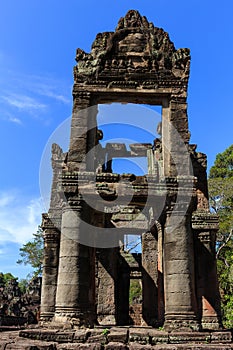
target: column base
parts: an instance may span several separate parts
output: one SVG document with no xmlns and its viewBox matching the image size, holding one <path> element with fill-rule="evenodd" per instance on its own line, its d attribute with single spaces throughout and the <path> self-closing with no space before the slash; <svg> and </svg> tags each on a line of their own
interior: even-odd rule
<svg viewBox="0 0 233 350">
<path fill-rule="evenodd" d="M 201 326 L 197 319 L 195 315 L 191 314 L 186 315 L 176 314 L 168 314 L 170 315 L 165 315 L 164 329 L 167 331 L 178 331 L 182 332 L 187 331 L 199 331 L 201 330 Z"/>
<path fill-rule="evenodd" d="M 52 320 L 54 316 L 54 312 L 41 312 L 40 317 L 40 322 L 48 322 Z"/>
<path fill-rule="evenodd" d="M 70 324 L 71 326 L 82 327 L 92 328 L 95 324 L 95 316 L 93 312 L 88 310 L 85 310 L 85 312 L 72 308 L 56 308 L 56 311 L 53 320 L 56 323 Z"/>
<path fill-rule="evenodd" d="M 220 320 L 219 320 L 217 316 L 205 316 L 207 317 L 203 317 L 201 321 L 202 328 L 205 330 L 218 330 L 222 329 L 222 325 Z"/>
</svg>

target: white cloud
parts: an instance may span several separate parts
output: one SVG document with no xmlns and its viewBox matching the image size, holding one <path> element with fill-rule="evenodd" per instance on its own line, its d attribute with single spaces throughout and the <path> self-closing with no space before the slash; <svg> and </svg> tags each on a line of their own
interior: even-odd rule
<svg viewBox="0 0 233 350">
<path fill-rule="evenodd" d="M 0 243 L 9 242 L 13 242 L 17 243 L 22 244 L 26 242 L 32 238 L 32 234 L 36 232 L 39 224 L 41 223 L 42 204 L 40 199 L 26 199 L 22 197 L 19 193 L 15 194 L 9 193 L 2 193 L 0 196 L 0 204 L 1 208 L 0 213 Z"/>
<path fill-rule="evenodd" d="M 1 120 L 9 122 L 14 124 L 21 125 L 23 124 L 22 120 L 19 118 L 15 116 L 10 114 L 9 111 L 3 111 L 1 116 Z"/>
<path fill-rule="evenodd" d="M 10 204 L 14 199 L 14 197 L 10 194 L 1 194 L 0 197 L 0 208 L 3 207 L 4 207 Z"/>
<path fill-rule="evenodd" d="M 38 97 L 45 97 L 53 99 L 63 103 L 68 104 L 72 102 L 71 95 L 71 90 L 70 85 L 62 81 L 48 75 L 32 75 L 28 74 L 11 72 L 9 79 L 9 81 L 14 80 L 14 91 L 24 91 L 24 94 L 28 96 L 32 95 Z M 10 84 L 10 89 L 12 89 L 12 84 Z"/>
<path fill-rule="evenodd" d="M 31 91 L 39 95 L 54 99 L 61 102 L 65 104 L 67 104 L 71 103 L 71 98 L 67 98 L 68 92 L 70 95 L 70 90 L 66 89 L 66 94 L 61 91 L 65 89 L 62 87 L 61 82 L 51 78 L 45 77 L 38 77 L 34 76 L 29 78 L 24 85 L 26 87 Z"/>
<path fill-rule="evenodd" d="M 22 125 L 22 121 L 18 118 L 14 117 L 9 117 L 8 121 L 9 121 L 16 124 Z"/>
<path fill-rule="evenodd" d="M 70 85 L 70 81 L 64 81 L 47 74 L 38 75 L 34 75 L 26 73 L 17 72 L 13 69 L 9 69 L 4 61 L 0 68 L 0 73 L 1 77 L 0 84 L 0 111 L 2 115 L 7 115 L 9 112 L 13 114 L 13 118 L 7 118 L 1 117 L 1 119 L 17 124 L 23 124 L 22 122 L 27 115 L 43 122 L 48 123 L 48 113 L 53 106 L 57 103 L 64 105 L 71 105 L 72 101 L 72 97 Z M 1 61 L 1 51 L 0 53 L 0 63 Z"/>
<path fill-rule="evenodd" d="M 30 110 L 28 111 L 37 110 L 42 110 L 46 108 L 46 105 L 42 103 L 41 103 L 34 98 L 25 95 L 15 94 L 14 93 L 0 97 L 8 104 L 19 109 L 20 110 Z"/>
</svg>

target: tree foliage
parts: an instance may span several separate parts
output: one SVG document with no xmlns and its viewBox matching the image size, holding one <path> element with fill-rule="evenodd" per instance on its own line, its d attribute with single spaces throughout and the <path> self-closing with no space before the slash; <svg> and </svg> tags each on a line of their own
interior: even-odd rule
<svg viewBox="0 0 233 350">
<path fill-rule="evenodd" d="M 130 282 L 129 297 L 129 301 L 130 305 L 132 304 L 141 298 L 142 294 L 142 287 L 139 280 L 135 279 L 132 279 Z"/>
<path fill-rule="evenodd" d="M 18 279 L 10 273 L 8 272 L 9 273 L 4 273 L 0 272 L 0 280 L 1 282 L 4 286 L 8 284 L 8 282 L 14 279 Z"/>
<path fill-rule="evenodd" d="M 233 176 L 233 143 L 231 146 L 227 148 L 224 152 L 217 154 L 214 166 L 211 167 L 209 176 L 210 180 L 212 178 L 232 178 Z"/>
<path fill-rule="evenodd" d="M 218 270 L 221 294 L 222 296 L 222 306 L 224 314 L 224 318 L 225 326 L 229 327 L 233 327 L 233 144 L 223 152 L 217 155 L 214 165 L 210 170 L 209 181 L 208 180 L 209 190 L 210 204 L 212 211 L 219 215 L 219 231 L 217 237 L 217 246 Z"/>
<path fill-rule="evenodd" d="M 25 244 L 20 248 L 20 254 L 21 258 L 16 262 L 19 264 L 30 265 L 33 269 L 33 271 L 30 277 L 36 277 L 41 275 L 42 273 L 43 248 L 43 232 L 40 226 L 39 225 L 37 232 L 33 234 L 33 239 Z"/>
</svg>

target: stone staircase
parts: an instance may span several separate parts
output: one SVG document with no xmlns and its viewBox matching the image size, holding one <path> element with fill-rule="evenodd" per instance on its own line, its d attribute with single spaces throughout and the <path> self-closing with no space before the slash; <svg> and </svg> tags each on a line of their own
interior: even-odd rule
<svg viewBox="0 0 233 350">
<path fill-rule="evenodd" d="M 232 336 L 231 331 L 199 332 L 169 332 L 161 331 L 147 327 L 121 327 L 103 328 L 100 327 L 92 329 L 69 330 L 47 329 L 28 329 L 19 331 L 5 332 L 0 332 L 0 350 L 92 350 L 152 350 L 154 349 L 161 350 L 228 350 L 233 349 Z"/>
</svg>

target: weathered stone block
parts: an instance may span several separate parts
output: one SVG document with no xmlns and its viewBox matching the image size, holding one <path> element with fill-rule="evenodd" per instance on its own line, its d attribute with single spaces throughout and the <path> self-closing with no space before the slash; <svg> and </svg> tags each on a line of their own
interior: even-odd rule
<svg viewBox="0 0 233 350">
<path fill-rule="evenodd" d="M 149 331 L 150 343 L 153 345 L 164 343 L 168 343 L 168 332 L 161 331 L 155 330 L 151 330 Z"/>
<path fill-rule="evenodd" d="M 56 336 L 57 332 L 56 330 L 41 330 L 40 332 L 36 331 L 34 331 L 34 334 L 36 337 L 32 339 L 38 339 L 46 341 L 54 341 L 56 340 Z M 36 335 L 37 333 L 37 337 Z"/>
<path fill-rule="evenodd" d="M 109 342 L 117 342 L 126 343 L 128 338 L 128 329 L 124 328 L 115 328 L 111 329 L 109 334 L 107 336 Z"/>
<path fill-rule="evenodd" d="M 166 263 L 166 267 L 168 270 L 170 275 L 171 274 L 175 274 L 186 273 L 187 271 L 187 261 L 183 260 L 167 260 Z"/>
<path fill-rule="evenodd" d="M 112 342 L 108 344 L 107 344 L 104 349 L 107 350 L 127 350 L 129 349 L 127 345 L 117 342 Z"/>
<path fill-rule="evenodd" d="M 104 330 L 103 328 L 95 328 L 93 329 L 89 329 L 89 336 L 94 336 L 103 334 Z"/>
<path fill-rule="evenodd" d="M 168 260 L 172 261 L 174 256 L 175 254 L 175 257 L 177 260 L 181 260 L 188 257 L 188 253 L 186 250 L 186 253 L 183 249 L 179 250 L 180 246 L 179 244 L 178 249 L 174 244 L 174 242 L 170 242 L 166 244 L 166 261 Z M 176 253 L 174 254 L 174 248 Z M 180 239 L 180 237 L 176 238 L 179 239 Z M 173 232 L 172 233 L 173 235 Z"/>
<path fill-rule="evenodd" d="M 178 350 L 178 345 L 170 344 L 159 344 L 161 345 L 157 345 L 153 346 L 153 350 L 155 349 L 158 350 Z M 190 350 L 190 348 L 188 347 L 186 348 L 184 349 L 186 350 Z"/>
<path fill-rule="evenodd" d="M 115 315 L 115 314 L 104 315 L 104 313 L 102 313 L 103 314 L 98 317 L 98 323 L 101 325 L 105 325 L 107 326 L 111 325 L 115 325 L 116 324 Z M 100 303 L 100 307 L 98 311 L 100 311 L 100 315 L 101 313 L 101 308 L 102 310 L 106 311 L 109 310 L 113 313 L 111 305 L 108 306 L 110 307 L 106 307 L 105 310 L 104 309 L 104 305 L 101 305 Z M 106 303 L 107 305 L 107 302 Z"/>
<path fill-rule="evenodd" d="M 107 342 L 107 337 L 105 335 L 101 334 L 99 335 L 90 336 L 87 341 L 89 343 L 94 343 L 98 342 L 102 344 L 108 343 Z"/>
<path fill-rule="evenodd" d="M 56 350 L 56 344 L 52 343 L 42 342 L 22 341 L 16 341 L 16 343 L 7 344 L 7 346 L 3 349 L 6 350 Z"/>
<path fill-rule="evenodd" d="M 56 332 L 56 336 L 55 334 L 54 340 L 60 343 L 73 342 L 74 334 L 74 332 L 58 332 L 57 334 Z"/>
<path fill-rule="evenodd" d="M 136 329 L 130 329 L 129 334 L 129 341 L 132 342 L 138 342 L 140 344 L 148 344 L 149 342 L 149 331 L 146 329 L 134 328 Z"/>
<path fill-rule="evenodd" d="M 73 340 L 74 344 L 76 341 L 77 343 L 80 342 L 80 343 L 85 342 L 87 338 L 90 334 L 90 331 L 88 330 L 77 330 L 74 335 Z"/>
<path fill-rule="evenodd" d="M 209 344 L 205 343 L 207 344 L 182 344 L 184 345 L 177 344 L 176 347 L 172 348 L 166 347 L 168 348 L 163 348 L 161 349 L 163 350 L 167 350 L 167 349 L 171 350 L 175 349 L 173 350 L 231 350 L 233 347 L 233 345 L 223 345 L 219 344 L 217 345 L 213 344 Z M 156 348 L 160 350 L 161 350 L 160 348 Z"/>
<path fill-rule="evenodd" d="M 22 337 L 28 338 L 31 339 L 37 339 L 37 340 L 41 339 L 41 331 L 39 330 L 23 330 L 19 332 L 19 336 Z M 56 331 L 51 331 L 51 333 L 56 333 Z M 45 333 L 47 332 L 46 330 Z"/>
<path fill-rule="evenodd" d="M 129 350 L 153 350 L 154 348 L 153 346 L 149 345 L 144 345 L 137 343 L 130 343 L 129 348 Z"/>
<path fill-rule="evenodd" d="M 173 344 L 188 343 L 192 342 L 199 343 L 210 343 L 210 333 L 206 332 L 202 333 L 203 332 L 173 332 L 169 334 L 169 342 Z"/>
<path fill-rule="evenodd" d="M 182 292 L 182 293 L 189 292 L 190 287 L 186 284 L 185 286 L 184 281 L 189 283 L 189 275 L 186 273 L 181 274 L 177 275 L 172 275 L 168 274 L 167 276 L 167 280 L 169 284 L 170 282 L 170 288 L 169 292 L 171 293 Z"/>
<path fill-rule="evenodd" d="M 57 350 L 101 350 L 102 348 L 101 344 L 97 343 L 92 343 L 94 344 L 61 344 L 57 345 Z"/>
<path fill-rule="evenodd" d="M 0 341 L 0 350 L 5 350 L 6 348 L 7 342 L 5 341 Z"/>
<path fill-rule="evenodd" d="M 222 331 L 218 332 L 212 332 L 211 335 L 211 343 L 231 343 L 232 341 L 232 335 L 230 331 Z"/>
</svg>

